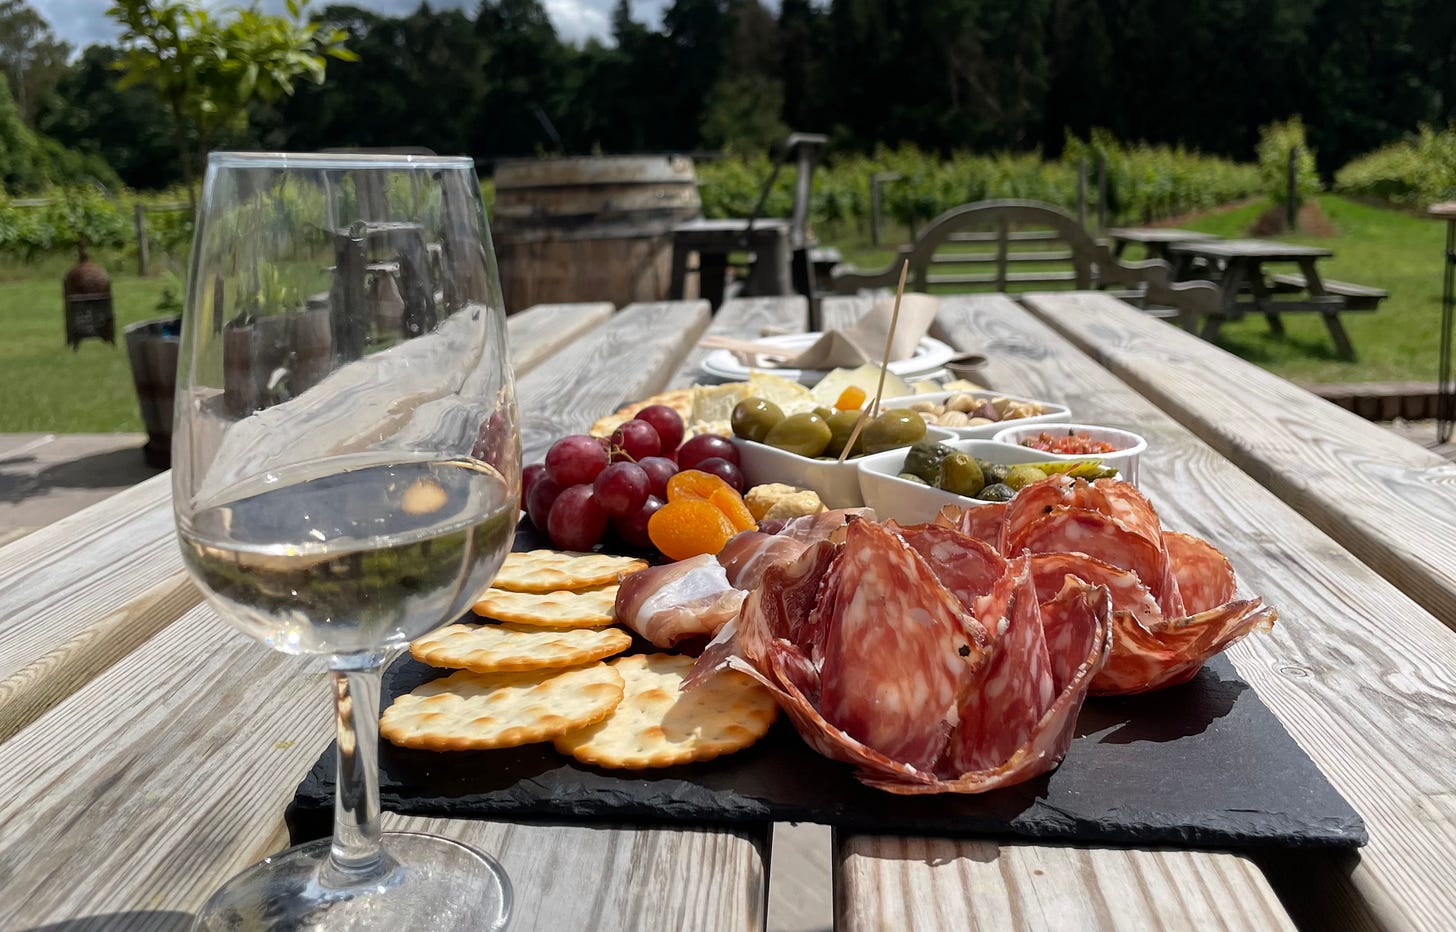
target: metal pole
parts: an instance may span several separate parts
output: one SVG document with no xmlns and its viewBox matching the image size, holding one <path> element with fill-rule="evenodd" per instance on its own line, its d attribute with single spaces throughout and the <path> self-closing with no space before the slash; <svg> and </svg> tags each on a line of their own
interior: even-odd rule
<svg viewBox="0 0 1456 932">
<path fill-rule="evenodd" d="M 1298 200 L 1298 170 L 1297 163 L 1299 148 L 1295 146 L 1290 149 L 1288 160 L 1288 198 L 1286 206 L 1286 227 L 1291 232 L 1295 230 L 1297 222 Z"/>
<path fill-rule="evenodd" d="M 1097 185 L 1098 189 L 1097 198 L 1098 230 L 1105 230 L 1107 226 L 1107 164 L 1105 154 L 1099 152 L 1097 162 Z"/>
<path fill-rule="evenodd" d="M 138 276 L 146 277 L 148 265 L 148 243 L 145 220 L 145 206 L 139 203 L 134 205 L 134 221 L 138 247 Z"/>
<path fill-rule="evenodd" d="M 1079 225 L 1085 229 L 1087 213 L 1087 183 L 1088 165 L 1086 157 L 1080 157 L 1077 163 L 1077 178 L 1076 197 L 1077 217 Z"/>
</svg>

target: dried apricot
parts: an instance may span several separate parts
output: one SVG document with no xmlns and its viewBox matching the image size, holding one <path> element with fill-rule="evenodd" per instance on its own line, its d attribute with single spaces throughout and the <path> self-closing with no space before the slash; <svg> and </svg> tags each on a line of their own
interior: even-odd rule
<svg viewBox="0 0 1456 932">
<path fill-rule="evenodd" d="M 845 388 L 833 405 L 836 409 L 842 411 L 857 411 L 861 409 L 867 397 L 866 392 L 860 387 L 851 385 Z"/>
<path fill-rule="evenodd" d="M 691 499 L 711 500 L 714 493 L 725 490 L 732 492 L 732 487 L 720 477 L 701 470 L 688 469 L 679 471 L 668 480 L 666 487 L 667 498 L 669 502 Z"/>
<path fill-rule="evenodd" d="M 726 516 L 737 532 L 753 529 L 758 525 L 740 494 L 731 488 L 715 491 L 708 501 Z"/>
<path fill-rule="evenodd" d="M 648 521 L 648 535 L 654 546 L 672 560 L 681 560 L 704 554 L 717 554 L 732 536 L 737 532 L 727 516 L 708 500 L 697 497 L 666 502 Z"/>
</svg>

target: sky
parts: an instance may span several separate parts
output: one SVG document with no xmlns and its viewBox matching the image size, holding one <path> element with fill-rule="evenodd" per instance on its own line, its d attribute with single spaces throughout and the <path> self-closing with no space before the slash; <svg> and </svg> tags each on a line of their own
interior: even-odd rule
<svg viewBox="0 0 1456 932">
<path fill-rule="evenodd" d="M 120 31 L 104 14 L 112 0 L 27 0 L 48 21 L 56 37 L 70 44 L 77 52 L 88 45 L 112 40 Z M 606 38 L 610 32 L 609 19 L 615 0 L 542 0 L 562 40 L 578 43 L 592 36 Z M 384 15 L 401 16 L 418 8 L 420 0 L 350 0 L 354 5 L 374 10 Z M 633 17 L 654 27 L 660 25 L 661 12 L 670 0 L 632 0 Z M 480 0 L 432 0 L 431 9 L 464 8 L 473 13 Z M 283 0 L 262 0 L 261 7 L 267 12 L 281 12 L 284 8 Z M 327 0 L 314 0 L 310 9 L 322 9 Z M 225 5 L 246 6 L 245 0 Z"/>
</svg>

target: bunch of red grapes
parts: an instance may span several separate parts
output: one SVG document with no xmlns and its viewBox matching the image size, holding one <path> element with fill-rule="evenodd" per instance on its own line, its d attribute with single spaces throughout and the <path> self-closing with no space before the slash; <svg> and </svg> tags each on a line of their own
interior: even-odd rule
<svg viewBox="0 0 1456 932">
<path fill-rule="evenodd" d="M 630 546 L 646 549 L 653 547 L 647 531 L 648 520 L 665 503 L 667 481 L 680 469 L 697 469 L 718 476 L 740 493 L 745 489 L 737 450 L 728 438 L 704 433 L 683 442 L 684 422 L 676 411 L 662 404 L 645 407 L 604 440 L 581 433 L 558 439 L 548 451 L 544 462 L 524 467 L 521 506 L 538 529 L 545 530 L 553 545 L 563 550 L 588 551 L 604 539 L 609 526 Z"/>
</svg>

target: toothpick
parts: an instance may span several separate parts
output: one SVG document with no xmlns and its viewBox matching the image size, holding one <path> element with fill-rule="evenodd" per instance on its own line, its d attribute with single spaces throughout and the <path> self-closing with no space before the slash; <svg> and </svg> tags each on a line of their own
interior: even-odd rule
<svg viewBox="0 0 1456 932">
<path fill-rule="evenodd" d="M 892 317 L 887 335 L 885 350 L 875 396 L 871 404 L 862 411 L 837 461 L 844 462 L 847 458 L 868 419 L 878 415 L 884 383 L 892 348 L 892 343 L 896 328 L 908 272 L 908 259 L 903 262 L 892 312 Z"/>
</svg>

